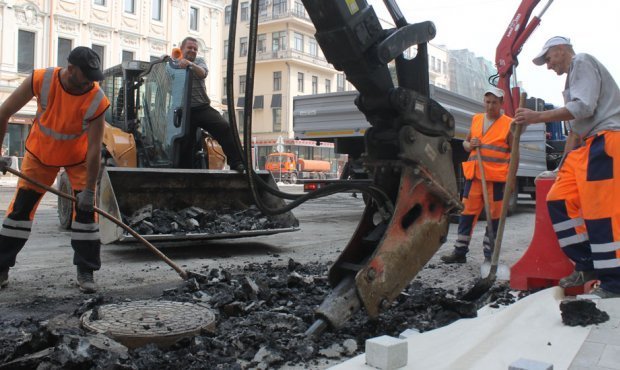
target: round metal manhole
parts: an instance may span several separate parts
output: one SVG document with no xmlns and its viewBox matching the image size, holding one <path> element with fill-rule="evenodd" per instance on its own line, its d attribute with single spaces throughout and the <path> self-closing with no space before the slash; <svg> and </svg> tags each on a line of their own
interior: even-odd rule
<svg viewBox="0 0 620 370">
<path fill-rule="evenodd" d="M 199 334 L 202 330 L 213 331 L 215 327 L 215 315 L 211 310 L 201 305 L 184 302 L 143 300 L 116 304 L 103 305 L 84 313 L 80 320 L 83 327 L 94 332 L 101 333 L 111 337 L 129 348 L 136 348 L 151 343 L 164 347 L 174 344 L 179 339 Z"/>
</svg>

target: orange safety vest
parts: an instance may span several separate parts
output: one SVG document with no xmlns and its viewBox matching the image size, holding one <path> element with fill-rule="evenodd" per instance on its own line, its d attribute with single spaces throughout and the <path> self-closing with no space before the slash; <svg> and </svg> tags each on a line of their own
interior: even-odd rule
<svg viewBox="0 0 620 370">
<path fill-rule="evenodd" d="M 470 137 L 475 137 L 481 140 L 480 152 L 486 179 L 488 181 L 505 182 L 507 177 L 510 155 L 510 148 L 507 141 L 510 130 L 511 118 L 505 115 L 500 116 L 496 121 L 491 124 L 486 133 L 482 134 L 485 114 L 481 113 L 474 116 L 472 120 L 471 131 Z M 462 164 L 463 168 L 464 177 L 469 180 L 475 179 L 481 179 L 478 164 L 476 158 L 476 148 L 470 154 L 469 159 Z"/>
<path fill-rule="evenodd" d="M 75 165 L 85 161 L 88 147 L 88 138 L 86 133 L 92 120 L 102 115 L 111 104 L 96 81 L 92 89 L 82 95 L 74 95 L 65 91 L 60 81 L 60 73 L 61 67 L 51 68 L 34 70 L 32 77 L 32 85 L 33 93 L 37 98 L 37 113 L 26 143 L 26 150 L 32 154 L 44 165 L 61 167 Z"/>
</svg>

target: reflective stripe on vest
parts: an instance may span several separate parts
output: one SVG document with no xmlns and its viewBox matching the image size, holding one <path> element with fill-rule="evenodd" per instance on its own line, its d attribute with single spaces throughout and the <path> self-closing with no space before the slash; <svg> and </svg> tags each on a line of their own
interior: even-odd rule
<svg viewBox="0 0 620 370">
<path fill-rule="evenodd" d="M 485 114 L 477 114 L 472 118 L 471 135 L 472 138 L 479 138 L 481 142 L 480 148 L 472 150 L 468 159 L 463 162 L 463 173 L 466 179 L 480 178 L 476 152 L 479 150 L 487 181 L 505 181 L 507 174 L 510 157 L 510 148 L 507 142 L 507 138 L 510 131 L 510 118 L 504 115 L 500 116 L 489 128 L 483 135 L 484 120 Z"/>
</svg>

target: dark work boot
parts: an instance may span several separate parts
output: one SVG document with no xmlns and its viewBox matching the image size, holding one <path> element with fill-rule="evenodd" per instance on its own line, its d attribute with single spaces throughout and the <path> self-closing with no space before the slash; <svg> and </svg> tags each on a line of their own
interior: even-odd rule
<svg viewBox="0 0 620 370">
<path fill-rule="evenodd" d="M 5 288 L 8 284 L 8 275 L 9 269 L 7 268 L 3 270 L 0 270 L 0 289 Z"/>
<path fill-rule="evenodd" d="M 77 268 L 77 282 L 80 290 L 84 293 L 92 293 L 96 292 L 96 286 L 94 281 L 93 270 L 78 267 Z"/>
<path fill-rule="evenodd" d="M 593 271 L 579 271 L 575 270 L 569 275 L 559 280 L 559 286 L 563 288 L 567 288 L 581 286 L 587 282 L 591 280 L 598 280 L 597 274 Z"/>
<path fill-rule="evenodd" d="M 449 254 L 448 254 L 441 256 L 441 259 L 444 263 L 449 264 L 459 263 L 460 264 L 466 263 L 466 255 L 461 253 L 457 253 L 457 252 L 458 251 L 454 250 Z"/>
</svg>

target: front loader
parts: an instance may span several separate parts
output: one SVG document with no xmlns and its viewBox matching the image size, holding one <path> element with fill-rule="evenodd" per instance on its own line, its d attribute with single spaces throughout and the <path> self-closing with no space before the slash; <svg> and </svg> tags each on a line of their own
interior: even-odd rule
<svg viewBox="0 0 620 370">
<path fill-rule="evenodd" d="M 152 62 L 128 61 L 106 70 L 101 85 L 112 106 L 106 111 L 102 156 L 102 170 L 97 189 L 98 207 L 131 225 L 140 221 L 139 235 L 150 241 L 167 242 L 199 242 L 204 240 L 262 235 L 298 230 L 298 221 L 290 211 L 268 219 L 257 210 L 243 175 L 234 171 L 224 170 L 225 156 L 219 144 L 201 129 L 192 127 L 190 114 L 191 70 L 176 68 L 174 59 L 164 58 Z M 102 243 L 137 241 L 131 235 L 104 217 L 99 222 Z M 59 198 L 59 217 L 62 227 L 70 227 L 73 206 L 70 201 Z M 264 202 L 277 207 L 285 203 L 264 190 L 259 194 Z M 58 188 L 71 195 L 72 191 L 67 175 L 62 172 L 58 179 Z M 276 184 L 269 172 L 263 171 L 257 174 L 270 186 L 276 190 Z M 234 216 L 247 215 L 258 222 L 245 222 L 241 225 L 234 224 Z M 226 227 L 208 227 L 224 214 L 228 215 Z M 156 221 L 149 218 L 160 216 Z"/>
</svg>

